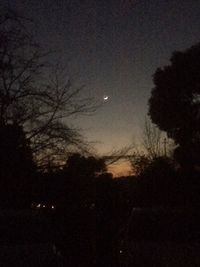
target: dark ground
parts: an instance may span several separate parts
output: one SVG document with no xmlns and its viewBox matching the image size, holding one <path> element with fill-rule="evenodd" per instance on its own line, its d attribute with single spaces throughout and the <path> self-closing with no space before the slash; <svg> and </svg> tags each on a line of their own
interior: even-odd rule
<svg viewBox="0 0 200 267">
<path fill-rule="evenodd" d="M 197 220 L 191 233 L 188 224 L 182 224 L 184 217 L 179 222 L 180 226 L 168 221 L 165 227 L 169 229 L 175 229 L 179 228 L 181 234 L 185 231 L 192 235 L 182 239 L 177 235 L 173 240 L 166 236 L 159 236 L 161 230 L 151 225 L 152 222 L 140 217 L 136 216 L 131 231 L 127 237 L 124 233 L 116 239 L 112 238 L 114 229 L 113 224 L 102 225 L 103 219 L 98 220 L 91 212 L 72 216 L 72 214 L 63 216 L 58 213 L 24 211 L 16 212 L 0 212 L 0 266 L 12 266 L 32 267 L 36 266 L 51 267 L 91 267 L 97 266 L 106 267 L 200 267 L 200 241 L 196 234 L 199 232 Z"/>
</svg>

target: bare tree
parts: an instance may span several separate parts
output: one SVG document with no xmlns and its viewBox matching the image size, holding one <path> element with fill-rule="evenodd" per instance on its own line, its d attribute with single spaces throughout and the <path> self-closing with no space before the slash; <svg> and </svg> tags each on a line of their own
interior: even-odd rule
<svg viewBox="0 0 200 267">
<path fill-rule="evenodd" d="M 53 156 L 58 163 L 62 154 L 66 156 L 66 147 L 77 147 L 86 150 L 87 148 L 79 131 L 65 123 L 66 119 L 74 115 L 87 114 L 95 111 L 96 107 L 92 99 L 81 97 L 81 93 L 84 87 L 77 88 L 72 85 L 64 70 L 58 65 L 52 69 L 47 62 L 49 53 L 43 51 L 39 45 L 35 43 L 25 27 L 27 20 L 13 12 L 1 12 L 0 17 L 0 127 L 9 124 L 16 124 L 22 126 L 26 134 L 26 138 L 30 141 L 31 147 L 36 160 L 41 164 L 44 160 Z"/>
<path fill-rule="evenodd" d="M 107 166 L 112 165 L 117 163 L 121 160 L 128 160 L 130 156 L 131 152 L 133 148 L 131 145 L 126 145 L 128 146 L 125 146 L 119 149 L 113 150 L 105 156 L 102 156 L 102 159 L 106 161 Z"/>
<path fill-rule="evenodd" d="M 154 125 L 153 125 L 149 119 L 145 118 L 142 140 L 142 145 L 147 154 L 149 158 L 153 158 L 152 159 L 160 156 L 163 155 L 163 141 L 162 132 Z"/>
<path fill-rule="evenodd" d="M 167 137 L 161 130 L 159 130 L 157 126 L 151 123 L 151 121 L 147 118 L 145 118 L 144 126 L 143 131 L 142 137 L 140 143 L 139 148 L 135 145 L 133 152 L 129 159 L 133 169 L 134 173 L 137 175 L 141 174 L 149 165 L 152 161 L 158 158 L 163 157 L 172 157 L 172 152 L 174 148 L 174 144 L 172 140 L 168 138 Z"/>
</svg>

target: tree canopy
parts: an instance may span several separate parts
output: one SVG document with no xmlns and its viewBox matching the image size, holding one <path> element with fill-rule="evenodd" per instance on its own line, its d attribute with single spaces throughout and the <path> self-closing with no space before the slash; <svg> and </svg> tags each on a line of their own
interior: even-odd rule
<svg viewBox="0 0 200 267">
<path fill-rule="evenodd" d="M 153 77 L 155 87 L 152 89 L 151 96 L 149 100 L 149 114 L 153 123 L 157 124 L 160 129 L 166 131 L 169 137 L 173 138 L 175 142 L 178 146 L 175 155 L 181 164 L 199 165 L 199 158 L 197 155 L 200 151 L 200 43 L 182 52 L 174 52 L 170 60 L 170 64 L 162 68 L 157 69 Z"/>
<path fill-rule="evenodd" d="M 92 156 L 86 157 L 78 153 L 75 153 L 68 157 L 66 164 L 67 164 L 66 169 L 69 174 L 74 175 L 78 175 L 90 177 L 95 177 L 96 175 L 97 174 L 106 171 L 106 166 L 104 160 L 100 158 L 101 159 L 96 158 Z"/>
</svg>

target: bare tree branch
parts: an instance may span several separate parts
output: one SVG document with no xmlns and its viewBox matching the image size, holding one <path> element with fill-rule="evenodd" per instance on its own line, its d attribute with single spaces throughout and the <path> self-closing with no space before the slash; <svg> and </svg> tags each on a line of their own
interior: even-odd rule
<svg viewBox="0 0 200 267">
<path fill-rule="evenodd" d="M 33 41 L 31 35 L 28 34 L 25 27 L 24 18 L 15 14 L 13 11 L 5 14 L 1 13 L 0 18 L 0 125 L 15 124 L 22 126 L 30 143 L 35 158 L 38 162 L 38 164 L 42 164 L 42 159 L 53 157 L 58 161 L 58 158 L 67 153 L 67 149 L 72 148 L 80 149 L 87 151 L 88 144 L 84 140 L 79 130 L 68 126 L 67 120 L 73 116 L 93 114 L 92 113 L 97 109 L 98 105 L 94 103 L 93 99 L 81 96 L 85 87 L 75 87 L 70 81 L 64 68 L 57 64 L 53 68 L 48 64 L 46 59 L 49 53 L 42 50 L 40 46 Z"/>
</svg>

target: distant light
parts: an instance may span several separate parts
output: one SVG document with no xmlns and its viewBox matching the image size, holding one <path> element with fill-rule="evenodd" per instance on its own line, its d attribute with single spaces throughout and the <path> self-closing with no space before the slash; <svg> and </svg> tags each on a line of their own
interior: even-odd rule
<svg viewBox="0 0 200 267">
<path fill-rule="evenodd" d="M 121 255 L 123 252 L 122 250 L 119 251 Z"/>
<path fill-rule="evenodd" d="M 53 209 L 55 209 L 55 206 L 53 205 L 50 207 Z"/>
<path fill-rule="evenodd" d="M 47 206 L 43 205 L 43 209 L 44 208 Z"/>
<path fill-rule="evenodd" d="M 39 204 L 35 207 L 40 208 L 41 206 L 41 204 Z"/>
</svg>

